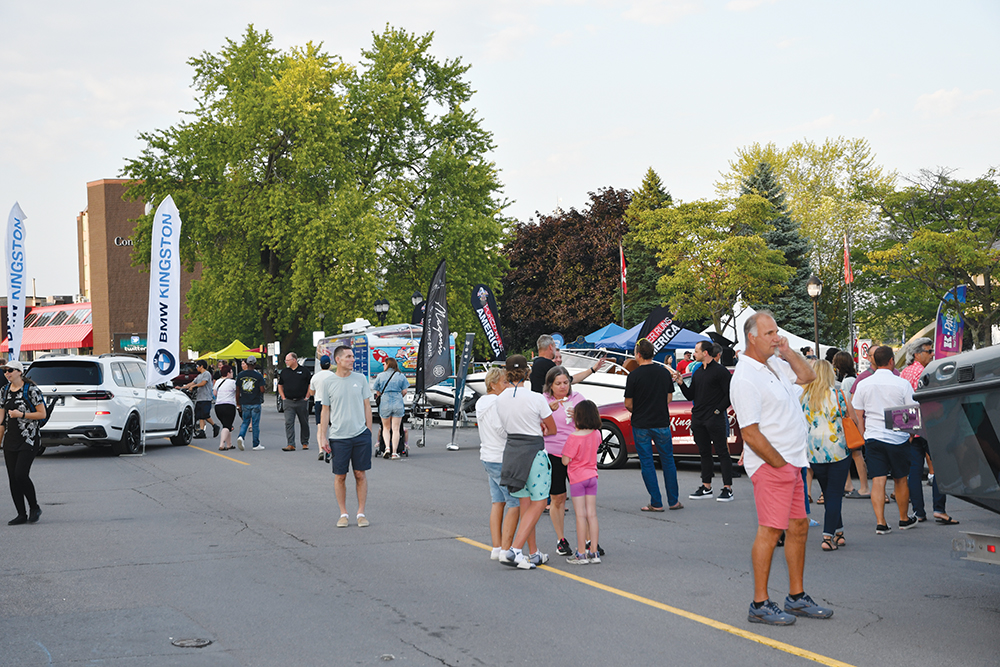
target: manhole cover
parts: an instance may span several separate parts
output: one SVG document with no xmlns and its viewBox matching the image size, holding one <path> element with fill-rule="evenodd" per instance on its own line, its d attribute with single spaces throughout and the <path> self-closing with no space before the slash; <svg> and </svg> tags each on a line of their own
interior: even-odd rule
<svg viewBox="0 0 1000 667">
<path fill-rule="evenodd" d="M 185 648 L 202 648 L 211 644 L 212 640 L 197 638 L 191 639 L 176 639 L 171 641 L 173 646 Z"/>
</svg>

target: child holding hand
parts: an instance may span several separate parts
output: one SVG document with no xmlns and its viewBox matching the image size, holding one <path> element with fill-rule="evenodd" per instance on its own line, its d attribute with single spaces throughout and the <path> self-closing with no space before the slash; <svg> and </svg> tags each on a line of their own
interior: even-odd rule
<svg viewBox="0 0 1000 667">
<path fill-rule="evenodd" d="M 586 400 L 581 402 L 575 407 L 573 417 L 575 426 L 577 430 L 568 436 L 562 454 L 562 463 L 566 465 L 576 520 L 577 552 L 566 560 L 571 564 L 601 563 L 598 548 L 598 522 L 596 514 L 597 468 L 597 453 L 601 440 L 601 419 L 596 403 Z M 586 552 L 587 536 L 595 547 L 595 552 Z"/>
</svg>

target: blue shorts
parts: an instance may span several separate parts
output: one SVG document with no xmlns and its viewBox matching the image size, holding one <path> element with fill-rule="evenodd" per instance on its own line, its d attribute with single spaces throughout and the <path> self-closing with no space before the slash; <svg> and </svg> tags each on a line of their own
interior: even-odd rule
<svg viewBox="0 0 1000 667">
<path fill-rule="evenodd" d="M 551 467 L 549 457 L 545 450 L 540 450 L 535 456 L 530 470 L 528 479 L 524 488 L 510 494 L 516 498 L 529 498 L 533 501 L 539 501 L 548 498 L 551 486 Z"/>
<path fill-rule="evenodd" d="M 910 470 L 909 448 L 906 442 L 898 445 L 894 445 L 868 438 L 865 442 L 865 457 L 869 478 L 890 476 L 894 479 L 907 478 Z"/>
<path fill-rule="evenodd" d="M 502 469 L 502 462 L 492 462 L 482 461 L 488 475 L 491 499 L 492 503 L 505 503 L 510 506 L 515 507 L 519 506 L 519 501 L 511 495 L 506 486 L 501 486 L 500 482 Z"/>
<path fill-rule="evenodd" d="M 211 418 L 212 401 L 209 400 L 205 401 L 197 401 L 195 405 L 195 418 L 201 420 L 206 420 Z"/>
<path fill-rule="evenodd" d="M 332 471 L 334 475 L 347 475 L 350 466 L 355 471 L 366 471 L 371 468 L 372 454 L 372 436 L 370 430 L 366 428 L 363 432 L 356 436 L 345 439 L 328 439 L 333 454 Z"/>
</svg>

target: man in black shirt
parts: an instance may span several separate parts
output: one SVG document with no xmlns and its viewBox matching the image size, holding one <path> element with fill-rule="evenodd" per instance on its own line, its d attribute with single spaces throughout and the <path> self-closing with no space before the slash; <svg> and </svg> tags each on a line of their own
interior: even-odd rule
<svg viewBox="0 0 1000 667">
<path fill-rule="evenodd" d="M 552 335 L 542 334 L 537 341 L 538 354 L 532 362 L 529 378 L 532 392 L 543 393 L 546 375 L 553 368 L 557 365 L 553 360 L 557 351 L 557 345 Z M 578 373 L 572 377 L 573 383 L 578 383 L 596 372 L 604 363 L 603 357 L 593 366 Z"/>
<path fill-rule="evenodd" d="M 670 426 L 669 403 L 672 399 L 674 387 L 670 374 L 665 367 L 653 363 L 653 345 L 646 339 L 641 339 L 636 343 L 635 354 L 639 366 L 629 373 L 626 382 L 624 405 L 631 414 L 631 424 L 636 451 L 640 461 L 642 477 L 651 501 L 641 511 L 660 512 L 664 510 L 652 455 L 652 444 L 655 443 L 661 462 L 669 509 L 674 510 L 684 508 L 679 501 L 679 490 L 673 453 Z"/>
<path fill-rule="evenodd" d="M 281 396 L 284 410 L 285 422 L 285 429 L 287 445 L 282 451 L 296 451 L 295 440 L 295 421 L 298 417 L 300 428 L 300 437 L 303 450 L 308 450 L 310 432 L 307 396 L 311 374 L 307 368 L 299 364 L 296 353 L 292 352 L 287 354 L 285 358 L 286 367 L 280 371 L 278 382 L 278 391 Z"/>
<path fill-rule="evenodd" d="M 691 432 L 700 453 L 702 485 L 689 495 L 690 499 L 713 498 L 712 481 L 714 469 L 712 446 L 719 457 L 724 486 L 716 501 L 727 502 L 733 500 L 732 481 L 732 465 L 727 438 L 727 410 L 730 404 L 729 389 L 732 374 L 715 360 L 716 348 L 721 354 L 721 347 L 709 341 L 700 341 L 695 348 L 695 359 L 703 364 L 691 375 L 690 386 L 685 385 L 679 374 L 673 376 L 679 383 L 684 396 L 693 402 L 691 416 Z"/>
</svg>

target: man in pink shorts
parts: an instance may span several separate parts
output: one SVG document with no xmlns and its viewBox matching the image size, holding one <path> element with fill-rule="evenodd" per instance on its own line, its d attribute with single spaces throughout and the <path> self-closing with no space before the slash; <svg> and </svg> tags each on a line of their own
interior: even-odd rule
<svg viewBox="0 0 1000 667">
<path fill-rule="evenodd" d="M 730 395 L 744 442 L 744 466 L 752 481 L 759 526 L 752 550 L 754 581 L 754 600 L 749 609 L 748 621 L 773 625 L 789 625 L 795 623 L 795 616 L 825 619 L 832 617 L 833 611 L 818 605 L 804 592 L 803 577 L 808 522 L 801 469 L 807 465 L 807 425 L 800 403 L 800 391 L 794 384 L 804 385 L 816 378 L 812 368 L 802 355 L 789 348 L 787 339 L 779 335 L 774 316 L 768 311 L 762 309 L 746 320 L 744 327 L 745 353 L 741 354 L 731 382 Z M 774 549 L 783 531 L 786 535 L 785 553 L 789 578 L 789 594 L 784 603 L 784 611 L 769 599 L 768 582 Z"/>
</svg>

